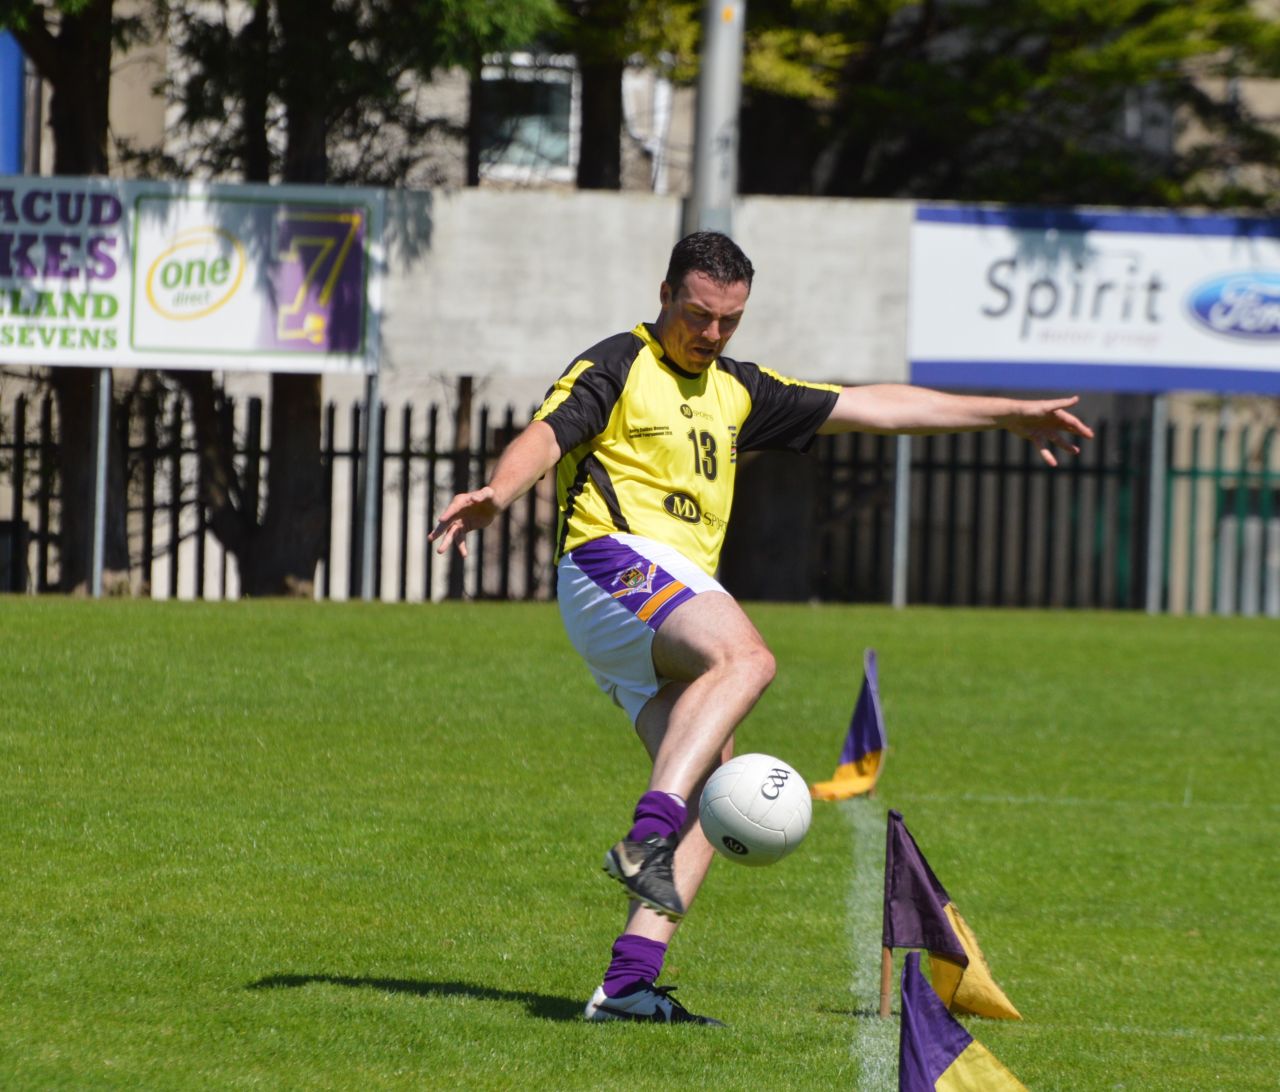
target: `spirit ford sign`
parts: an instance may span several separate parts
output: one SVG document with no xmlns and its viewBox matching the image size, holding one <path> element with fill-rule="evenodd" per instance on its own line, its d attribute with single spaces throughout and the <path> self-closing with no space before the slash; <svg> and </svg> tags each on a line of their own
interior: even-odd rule
<svg viewBox="0 0 1280 1092">
<path fill-rule="evenodd" d="M 1280 222 L 1261 219 L 1096 211 L 920 206 L 912 230 L 908 347 L 912 380 L 934 386 L 1151 392 L 1181 389 L 1280 394 Z"/>
</svg>

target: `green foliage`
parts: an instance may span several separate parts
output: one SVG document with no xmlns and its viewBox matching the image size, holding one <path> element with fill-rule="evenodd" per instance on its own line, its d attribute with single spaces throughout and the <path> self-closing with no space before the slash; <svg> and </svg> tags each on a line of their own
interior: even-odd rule
<svg viewBox="0 0 1280 1092">
<path fill-rule="evenodd" d="M 56 0 L 52 4 L 35 0 L 0 0 L 0 28 L 14 30 L 28 30 L 34 26 L 43 24 L 50 9 L 60 13 L 76 13 L 93 4 L 97 0 Z"/>
<path fill-rule="evenodd" d="M 550 40 L 551 46 L 572 53 L 586 63 L 601 61 L 627 62 L 637 57 L 664 68 L 674 80 L 690 80 L 697 72 L 697 50 L 700 38 L 702 4 L 694 0 L 558 0 L 563 17 L 556 34 Z"/>
<path fill-rule="evenodd" d="M 808 30 L 783 27 L 769 27 L 752 36 L 752 46 L 744 58 L 743 79 L 745 85 L 791 98 L 810 99 L 817 103 L 830 103 L 836 99 L 839 72 L 860 46 L 837 33 L 818 34 Z"/>
<path fill-rule="evenodd" d="M 0 960 L 7 984 L 0 1005 L 0 1086 L 16 1088 L 760 1088 L 873 1087 L 868 1043 L 893 1067 L 897 1024 L 871 1015 L 879 948 L 876 881 L 884 842 L 850 833 L 896 806 L 981 942 L 995 977 L 1026 1017 L 1020 1024 L 970 1020 L 967 1028 L 1032 1089 L 1067 1091 L 1272 1088 L 1280 1057 L 1273 920 L 1280 879 L 1270 864 L 1280 829 L 1272 755 L 1280 685 L 1270 620 L 752 605 L 750 612 L 779 657 L 779 678 L 739 733 L 739 749 L 780 753 L 812 779 L 828 777 L 839 753 L 866 644 L 877 649 L 891 749 L 877 800 L 817 807 L 809 839 L 794 856 L 764 872 L 718 864 L 672 947 L 665 976 L 691 1008 L 727 1019 L 726 1030 L 585 1025 L 577 1015 L 601 973 L 624 907 L 597 864 L 646 780 L 642 749 L 567 646 L 553 605 L 92 602 L 4 597 L 0 811 Z"/>
<path fill-rule="evenodd" d="M 749 190 L 1054 203 L 1272 205 L 1278 144 L 1267 118 L 1227 92 L 1233 77 L 1280 77 L 1276 24 L 1244 0 L 1017 0 L 951 4 L 834 0 L 758 0 L 749 7 L 744 172 Z M 790 147 L 782 162 L 771 162 L 764 146 L 783 129 Z M 787 102 L 797 97 L 808 105 L 800 112 Z M 758 146 L 750 140 L 753 125 L 763 136 Z"/>
<path fill-rule="evenodd" d="M 193 145 L 182 162 L 138 156 L 150 169 L 173 173 L 247 174 L 255 178 L 288 176 L 297 181 L 395 185 L 432 150 L 431 140 L 438 132 L 454 132 L 456 125 L 422 110 L 413 87 L 454 66 L 476 67 L 485 52 L 523 46 L 561 21 L 555 0 L 350 0 L 300 3 L 296 0 L 262 0 L 239 10 L 181 0 L 166 0 L 159 7 L 181 62 L 165 90 L 178 109 L 178 124 Z M 323 141 L 324 162 L 303 179 L 289 151 L 315 131 L 312 142 Z"/>
</svg>

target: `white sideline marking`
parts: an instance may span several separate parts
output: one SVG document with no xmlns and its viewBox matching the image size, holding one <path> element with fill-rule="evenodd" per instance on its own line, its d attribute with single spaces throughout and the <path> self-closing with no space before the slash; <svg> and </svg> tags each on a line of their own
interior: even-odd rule
<svg viewBox="0 0 1280 1092">
<path fill-rule="evenodd" d="M 897 1089 L 898 1018 L 880 1019 L 879 1014 L 880 960 L 883 907 L 885 820 L 883 810 L 864 797 L 837 804 L 851 824 L 853 835 L 853 876 L 848 898 L 853 970 L 851 990 L 854 997 L 856 1030 L 850 1050 L 859 1063 L 858 1092 L 893 1092 Z"/>
</svg>

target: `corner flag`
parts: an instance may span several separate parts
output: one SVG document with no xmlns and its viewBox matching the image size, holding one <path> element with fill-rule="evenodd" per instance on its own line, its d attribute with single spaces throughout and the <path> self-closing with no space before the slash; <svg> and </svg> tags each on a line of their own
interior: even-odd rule
<svg viewBox="0 0 1280 1092">
<path fill-rule="evenodd" d="M 879 694 L 876 654 L 872 648 L 864 652 L 864 678 L 833 779 L 811 785 L 811 794 L 817 800 L 839 800 L 866 793 L 874 788 L 882 767 L 886 738 Z"/>
<path fill-rule="evenodd" d="M 899 1064 L 899 1092 L 1027 1092 L 1025 1086 L 953 1018 L 920 972 L 918 952 L 909 952 L 901 979 L 901 1010 Z"/>
<path fill-rule="evenodd" d="M 920 851 L 898 811 L 890 810 L 887 823 L 883 936 L 882 944 L 886 952 L 894 948 L 921 948 L 930 952 L 933 989 L 952 1012 L 965 1012 L 993 1018 L 1022 1019 L 1020 1014 L 992 978 L 976 939 Z"/>
</svg>

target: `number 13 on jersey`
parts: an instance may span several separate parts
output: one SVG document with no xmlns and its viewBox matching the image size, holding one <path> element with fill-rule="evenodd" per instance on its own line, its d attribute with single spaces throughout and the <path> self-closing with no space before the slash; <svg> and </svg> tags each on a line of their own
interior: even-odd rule
<svg viewBox="0 0 1280 1092">
<path fill-rule="evenodd" d="M 694 474 L 699 474 L 709 481 L 714 480 L 717 474 L 717 444 L 713 434 L 705 430 L 690 429 L 687 436 L 693 446 Z"/>
</svg>

